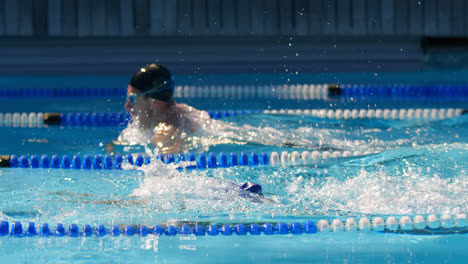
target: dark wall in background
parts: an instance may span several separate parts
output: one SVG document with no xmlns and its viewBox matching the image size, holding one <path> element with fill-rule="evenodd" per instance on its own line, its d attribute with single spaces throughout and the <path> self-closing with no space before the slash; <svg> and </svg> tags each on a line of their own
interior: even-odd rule
<svg viewBox="0 0 468 264">
<path fill-rule="evenodd" d="M 421 55 L 418 38 L 383 38 L 375 39 L 335 38 L 283 37 L 244 38 L 228 37 L 215 38 L 195 37 L 168 37 L 156 39 L 82 39 L 78 41 L 74 39 L 32 39 L 27 41 L 14 39 L 0 41 L 0 73 L 5 75 L 30 74 L 54 75 L 59 74 L 129 74 L 146 64 L 156 62 L 164 64 L 177 73 L 199 74 L 204 73 L 252 73 L 259 72 L 288 73 L 349 71 L 413 71 L 421 69 Z"/>
<path fill-rule="evenodd" d="M 56 36 L 79 37 L 106 36 L 215 36 L 219 35 L 238 36 L 254 35 L 258 36 L 279 35 L 320 36 L 387 36 L 391 35 L 406 36 L 468 36 L 468 1 L 462 0 L 0 0 L 0 36 Z"/>
<path fill-rule="evenodd" d="M 0 0 L 0 75 L 128 74 L 144 64 L 158 62 L 168 65 L 174 72 L 194 74 L 203 73 L 272 72 L 309 72 L 358 71 L 378 72 L 387 71 L 419 71 L 431 57 L 425 56 L 421 44 L 421 38 L 467 38 L 468 31 L 468 1 L 462 0 Z"/>
</svg>

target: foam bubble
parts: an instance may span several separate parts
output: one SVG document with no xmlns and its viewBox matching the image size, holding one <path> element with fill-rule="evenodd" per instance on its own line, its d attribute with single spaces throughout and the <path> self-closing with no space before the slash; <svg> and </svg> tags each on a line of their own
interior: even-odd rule
<svg viewBox="0 0 468 264">
<path fill-rule="evenodd" d="M 286 189 L 292 193 L 299 193 L 298 206 L 304 207 L 305 203 L 312 199 L 321 201 L 316 210 L 325 214 L 331 211 L 339 211 L 343 213 L 360 214 L 436 214 L 454 214 L 467 211 L 468 207 L 465 201 L 465 195 L 468 191 L 468 182 L 465 175 L 459 175 L 449 179 L 441 179 L 438 175 L 426 176 L 416 172 L 407 172 L 400 176 L 393 176 L 383 172 L 368 172 L 362 169 L 356 176 L 350 176 L 343 180 L 332 177 L 323 178 L 320 182 L 315 184 L 303 179 L 293 181 Z"/>
<path fill-rule="evenodd" d="M 139 119 L 137 119 L 132 122 L 129 122 L 128 126 L 122 131 L 118 138 L 119 142 L 120 141 L 128 142 L 131 145 L 135 145 L 137 144 L 145 146 L 149 144 L 153 136 L 153 132 L 151 130 L 145 129 L 142 128 L 138 120 Z"/>
</svg>

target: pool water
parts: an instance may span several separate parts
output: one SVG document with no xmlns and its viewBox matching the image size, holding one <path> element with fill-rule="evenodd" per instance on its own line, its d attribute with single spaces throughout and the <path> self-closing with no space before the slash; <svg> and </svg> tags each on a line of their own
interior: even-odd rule
<svg viewBox="0 0 468 264">
<path fill-rule="evenodd" d="M 56 224 L 103 225 L 194 225 L 286 223 L 337 219 L 389 217 L 467 214 L 468 209 L 468 114 L 442 120 L 412 119 L 397 120 L 385 119 L 360 119 L 340 120 L 314 117 L 301 114 L 276 114 L 256 113 L 215 120 L 204 135 L 202 149 L 205 153 L 256 152 L 277 153 L 297 151 L 360 152 L 357 156 L 317 159 L 304 162 L 261 166 L 240 166 L 228 168 L 181 170 L 172 164 L 167 165 L 156 161 L 138 168 L 127 166 L 122 170 L 97 170 L 2 168 L 0 174 L 0 220 Z M 467 258 L 465 247 L 468 237 L 464 228 L 429 232 L 378 232 L 374 231 L 334 232 L 319 232 L 314 234 L 261 236 L 166 236 L 40 237 L 0 237 L 2 262 L 97 262 L 136 262 L 175 263 L 236 262 L 309 263 L 313 262 L 376 263 L 448 263 L 461 262 Z M 4 127 L 0 128 L 0 154 L 31 155 L 64 155 L 105 154 L 105 144 L 117 138 L 123 128 L 111 127 Z M 349 108 L 415 108 L 450 107 L 468 108 L 468 102 L 380 101 L 347 102 L 342 101 L 280 100 L 276 99 L 260 101 L 252 99 L 236 100 L 199 98 L 181 100 L 202 110 Z M 65 112 L 122 111 L 123 98 L 112 97 L 103 102 L 69 98 L 62 100 L 44 98 L 34 103 L 32 99 L 13 99 L 3 102 L 2 112 Z M 262 184 L 264 195 L 244 194 L 233 186 L 248 181 Z M 126 147 L 118 146 L 113 153 L 149 153 L 143 146 Z"/>
</svg>

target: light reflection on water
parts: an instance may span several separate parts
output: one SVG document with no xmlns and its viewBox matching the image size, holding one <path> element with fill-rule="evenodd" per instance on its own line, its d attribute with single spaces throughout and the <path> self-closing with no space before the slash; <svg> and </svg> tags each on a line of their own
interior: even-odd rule
<svg viewBox="0 0 468 264">
<path fill-rule="evenodd" d="M 314 150 L 372 150 L 380 153 L 351 157 L 311 161 L 298 165 L 255 167 L 242 167 L 184 171 L 177 170 L 174 166 L 153 162 L 136 170 L 130 167 L 122 171 L 18 169 L 2 170 L 2 218 L 9 220 L 102 223 L 147 223 L 164 222 L 169 220 L 212 221 L 219 219 L 268 219 L 285 216 L 299 217 L 336 215 L 341 216 L 423 214 L 454 214 L 467 211 L 468 207 L 465 196 L 468 190 L 467 170 L 466 117 L 459 117 L 449 121 L 424 122 L 366 121 L 337 122 L 300 117 L 289 117 L 286 125 L 271 116 L 261 114 L 247 119 L 233 119 L 229 122 L 215 122 L 217 129 L 205 131 L 205 148 L 215 152 L 235 152 L 266 149 L 271 151 Z M 246 181 L 262 184 L 264 197 L 243 192 L 237 186 Z M 218 144 L 222 138 L 229 138 L 244 145 Z M 294 146 L 284 146 L 293 141 Z M 262 124 L 255 127 L 251 123 Z"/>
<path fill-rule="evenodd" d="M 272 116 L 260 114 L 213 122 L 217 127 L 208 127 L 200 137 L 203 150 L 218 153 L 261 151 L 271 152 L 312 150 L 369 151 L 378 153 L 352 157 L 310 161 L 305 163 L 274 166 L 242 167 L 181 171 L 170 165 L 153 162 L 136 170 L 130 166 L 123 170 L 1 169 L 0 174 L 0 220 L 44 223 L 89 224 L 94 227 L 98 224 L 113 225 L 198 224 L 275 223 L 338 218 L 388 216 L 467 213 L 468 209 L 466 197 L 468 190 L 468 148 L 467 117 L 463 116 L 443 121 L 348 120 L 340 121 L 297 116 Z M 243 258 L 253 262 L 321 262 L 380 263 L 425 262 L 442 263 L 448 258 L 454 262 L 462 262 L 465 258 L 466 234 L 438 235 L 397 234 L 362 232 L 324 232 L 311 235 L 259 236 L 202 237 L 134 236 L 76 238 L 66 237 L 0 238 L 3 262 L 52 262 L 97 263 L 132 262 L 176 263 L 199 262 L 206 256 L 228 264 Z M 47 129 L 34 129 L 34 137 L 46 139 L 50 148 L 71 155 L 80 152 L 102 153 L 102 146 L 96 147 L 89 136 L 90 132 L 102 143 L 115 139 L 116 132 L 107 128 L 83 129 L 51 128 Z M 262 184 L 264 197 L 242 192 L 237 185 L 247 181 Z M 151 153 L 149 149 L 136 145 L 117 148 L 116 153 L 136 152 Z M 24 127 L 10 130 L 12 142 L 28 133 Z M 147 142 L 144 137 L 140 138 L 137 129 L 127 129 L 136 141 Z M 38 145 L 35 141 L 25 141 L 25 148 Z M 40 143 L 40 151 L 45 150 L 44 143 Z"/>
</svg>

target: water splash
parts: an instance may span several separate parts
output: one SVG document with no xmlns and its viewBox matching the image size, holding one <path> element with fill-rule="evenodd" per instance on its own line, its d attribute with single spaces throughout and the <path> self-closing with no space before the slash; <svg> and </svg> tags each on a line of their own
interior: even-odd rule
<svg viewBox="0 0 468 264">
<path fill-rule="evenodd" d="M 205 111 L 193 110 L 186 117 L 194 123 L 199 124 L 197 132 L 187 136 L 184 151 L 208 151 L 211 147 L 224 144 L 235 145 L 260 145 L 274 147 L 289 147 L 316 150 L 347 150 L 354 151 L 358 150 L 362 152 L 369 150 L 376 151 L 381 151 L 390 147 L 396 146 L 409 145 L 411 141 L 404 132 L 399 138 L 395 138 L 391 140 L 383 140 L 379 138 L 385 131 L 381 129 L 365 129 L 361 127 L 354 129 L 343 129 L 338 125 L 330 127 L 328 123 L 318 126 L 315 119 L 300 119 L 290 124 L 275 125 L 268 115 L 251 115 L 252 122 L 261 125 L 245 124 L 240 124 L 233 121 L 229 122 L 211 119 Z M 139 128 L 138 120 L 134 120 L 119 136 L 119 141 L 126 141 L 131 144 L 148 145 L 152 139 L 153 135 L 152 130 Z M 368 140 L 362 140 L 364 136 Z"/>
<path fill-rule="evenodd" d="M 325 203 L 324 209 L 340 211 L 344 213 L 361 214 L 444 214 L 454 214 L 468 211 L 468 205 L 464 196 L 468 191 L 468 182 L 465 175 L 458 175 L 450 179 L 441 179 L 437 174 L 430 177 L 425 177 L 419 173 L 415 172 L 406 173 L 401 177 L 391 176 L 384 172 L 376 173 L 369 173 L 363 170 L 362 172 L 354 177 L 349 177 L 344 181 L 340 181 L 335 178 L 327 178 L 321 186 L 314 190 L 314 194 Z"/>
<path fill-rule="evenodd" d="M 250 193 L 241 189 L 239 183 L 222 177 L 210 177 L 208 171 L 179 171 L 173 163 L 168 165 L 156 161 L 138 168 L 142 171 L 140 186 L 132 191 L 131 196 L 138 197 L 139 200 L 144 200 L 146 209 L 151 208 L 151 214 L 158 213 L 171 214 L 182 214 L 196 216 L 200 214 L 205 215 L 210 215 L 223 214 L 227 212 L 237 212 L 244 213 L 250 211 L 255 211 L 259 208 L 261 204 L 273 203 L 273 201 L 259 195 Z"/>
<path fill-rule="evenodd" d="M 149 145 L 153 136 L 153 132 L 151 130 L 142 128 L 138 119 L 138 117 L 131 122 L 129 122 L 128 126 L 122 131 L 118 138 L 119 141 L 128 142 L 129 145 L 136 145 L 136 144 L 140 145 L 145 146 Z"/>
<path fill-rule="evenodd" d="M 199 144 L 205 149 L 226 143 L 229 150 L 238 145 L 260 148 L 259 145 L 313 150 L 318 149 L 371 150 L 383 153 L 331 160 L 324 163 L 302 165 L 287 167 L 238 167 L 225 169 L 180 171 L 173 165 L 162 164 L 155 159 L 159 149 L 152 149 L 148 144 L 153 132 L 142 130 L 137 123 L 132 123 L 122 132 L 121 137 L 132 143 L 147 146 L 143 151 L 153 159 L 151 163 L 138 168 L 131 166 L 124 168 L 141 171 L 123 176 L 122 182 L 131 182 L 131 188 L 124 183 L 117 185 L 106 184 L 116 176 L 100 172 L 96 175 L 79 175 L 82 187 L 77 189 L 77 194 L 53 195 L 38 190 L 20 195 L 16 193 L 14 198 L 34 196 L 35 209 L 39 212 L 37 221 L 69 222 L 78 219 L 89 221 L 105 219 L 113 219 L 122 223 L 147 221 L 154 225 L 154 219 L 219 219 L 235 217 L 258 218 L 265 216 L 290 216 L 307 217 L 313 215 L 348 215 L 449 214 L 468 211 L 466 195 L 468 191 L 467 164 L 468 144 L 452 141 L 464 142 L 464 121 L 450 125 L 450 131 L 447 135 L 441 132 L 448 129 L 445 123 L 437 122 L 422 126 L 383 126 L 376 128 L 374 123 L 343 124 L 323 123 L 311 124 L 317 120 L 293 120 L 289 123 L 275 123 L 261 115 L 252 118 L 261 119 L 236 123 L 236 118 L 229 122 L 210 119 L 199 115 L 202 127 L 197 135 Z M 243 193 L 237 186 L 246 180 L 261 184 L 266 195 L 262 197 Z M 48 191 L 52 185 L 59 190 L 68 190 L 71 185 L 61 186 L 62 174 L 54 178 L 49 175 L 43 179 Z M 102 193 L 92 192 L 95 196 L 83 197 L 82 192 L 100 188 Z M 441 134 L 446 136 L 438 139 Z M 102 177 L 101 181 L 95 179 Z"/>
<path fill-rule="evenodd" d="M 332 165 L 323 169 L 297 171 L 296 175 L 291 174 L 287 180 L 286 193 L 281 194 L 286 197 L 303 213 L 309 209 L 320 214 L 348 214 L 353 215 L 368 214 L 372 215 L 377 214 L 448 214 L 465 213 L 468 209 L 468 200 L 466 196 L 468 192 L 467 161 L 467 144 L 454 144 L 434 145 L 412 148 L 402 148 L 391 150 L 375 155 L 371 155 Z"/>
</svg>

